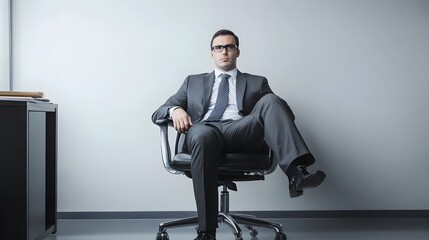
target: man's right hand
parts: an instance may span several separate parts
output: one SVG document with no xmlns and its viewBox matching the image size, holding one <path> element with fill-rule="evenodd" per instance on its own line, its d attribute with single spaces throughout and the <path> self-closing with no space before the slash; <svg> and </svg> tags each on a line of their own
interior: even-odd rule
<svg viewBox="0 0 429 240">
<path fill-rule="evenodd" d="M 183 109 L 179 107 L 179 108 L 174 109 L 171 116 L 173 121 L 173 125 L 176 130 L 181 133 L 183 133 L 187 132 L 190 127 L 192 126 L 192 122 L 191 118 L 184 109 Z"/>
</svg>

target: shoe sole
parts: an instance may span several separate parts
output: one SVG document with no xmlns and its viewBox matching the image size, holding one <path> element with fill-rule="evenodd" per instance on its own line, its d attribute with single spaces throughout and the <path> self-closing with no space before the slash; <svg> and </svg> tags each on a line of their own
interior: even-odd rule
<svg viewBox="0 0 429 240">
<path fill-rule="evenodd" d="M 301 186 L 293 191 L 289 191 L 291 199 L 292 198 L 298 197 L 302 195 L 303 195 L 303 189 L 308 188 L 314 188 L 319 186 L 324 180 L 326 176 L 326 174 L 325 173 L 321 171 L 317 171 L 310 177 L 300 185 Z"/>
<path fill-rule="evenodd" d="M 303 195 L 303 190 L 298 190 L 298 191 L 296 190 L 294 191 L 289 191 L 291 199 L 292 198 L 298 197 L 302 195 Z"/>
<path fill-rule="evenodd" d="M 306 188 L 314 188 L 319 186 L 324 180 L 326 176 L 326 174 L 325 173 L 321 171 L 317 171 L 310 177 L 307 180 L 303 182 L 297 190 L 302 190 Z"/>
</svg>

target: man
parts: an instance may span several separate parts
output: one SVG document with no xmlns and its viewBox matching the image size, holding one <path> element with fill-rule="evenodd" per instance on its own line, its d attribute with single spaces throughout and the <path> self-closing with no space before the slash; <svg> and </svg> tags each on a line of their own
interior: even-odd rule
<svg viewBox="0 0 429 240">
<path fill-rule="evenodd" d="M 175 129 L 180 132 L 187 132 L 185 146 L 192 155 L 191 172 L 197 208 L 199 224 L 198 236 L 195 240 L 215 239 L 217 225 L 218 203 L 218 194 L 217 169 L 219 156 L 226 152 L 248 152 L 261 147 L 266 143 L 271 149 L 281 169 L 285 172 L 289 179 L 289 190 L 291 198 L 302 195 L 305 188 L 318 187 L 323 181 L 326 175 L 321 171 L 308 173 L 305 167 L 312 165 L 315 161 L 294 123 L 294 115 L 285 101 L 273 93 L 266 78 L 239 72 L 236 67 L 236 59 L 240 56 L 239 39 L 234 33 L 228 30 L 220 30 L 214 34 L 210 43 L 211 55 L 216 69 L 208 74 L 191 75 L 187 77 L 177 93 L 170 97 L 151 117 L 154 122 L 159 119 L 171 118 Z"/>
</svg>

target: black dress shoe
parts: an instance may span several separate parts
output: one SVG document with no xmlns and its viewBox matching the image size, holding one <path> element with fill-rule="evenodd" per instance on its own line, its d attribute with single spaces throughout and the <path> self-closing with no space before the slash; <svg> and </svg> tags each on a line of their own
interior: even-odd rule
<svg viewBox="0 0 429 240">
<path fill-rule="evenodd" d="M 215 233 L 213 232 L 198 231 L 198 235 L 197 236 L 194 240 L 216 240 Z"/>
<path fill-rule="evenodd" d="M 319 171 L 313 172 L 311 173 L 307 172 L 306 167 L 304 166 L 298 166 L 297 168 L 297 172 L 294 177 L 290 180 L 289 187 L 290 197 L 292 198 L 297 197 L 303 195 L 303 189 L 308 188 L 313 188 L 319 186 L 324 180 L 326 176 L 325 172 Z"/>
</svg>

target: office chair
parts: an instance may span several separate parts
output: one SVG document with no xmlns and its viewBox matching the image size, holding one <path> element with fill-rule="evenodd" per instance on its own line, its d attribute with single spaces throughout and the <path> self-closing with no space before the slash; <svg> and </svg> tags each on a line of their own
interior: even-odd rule
<svg viewBox="0 0 429 240">
<path fill-rule="evenodd" d="M 257 153 L 230 153 L 224 154 L 221 158 L 219 166 L 219 186 L 222 186 L 220 202 L 221 207 L 218 217 L 218 222 L 229 226 L 235 236 L 235 240 L 242 240 L 242 231 L 238 224 L 244 225 L 249 231 L 251 236 L 255 237 L 258 233 L 254 226 L 269 228 L 275 230 L 275 240 L 286 240 L 287 238 L 283 231 L 281 224 L 271 222 L 259 219 L 253 216 L 238 214 L 232 214 L 229 210 L 229 190 L 237 191 L 236 181 L 247 181 L 264 180 L 265 175 L 273 172 L 277 165 L 274 161 L 270 150 L 268 148 L 266 151 Z M 172 120 L 159 120 L 155 123 L 160 127 L 161 153 L 164 166 L 167 171 L 173 174 L 183 174 L 191 178 L 191 155 L 189 154 L 180 152 L 183 144 L 183 134 L 177 133 L 175 148 L 175 156 L 171 156 L 170 144 L 168 136 L 168 126 L 172 125 Z M 156 240 L 168 240 L 169 236 L 167 232 L 168 228 L 197 225 L 198 221 L 197 216 L 161 223 L 157 235 Z"/>
</svg>

